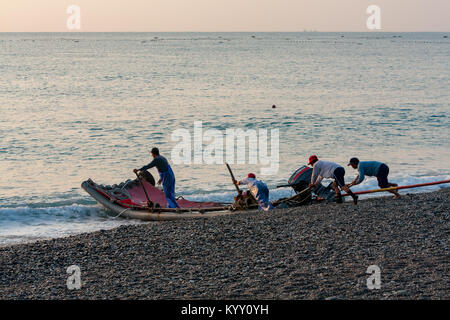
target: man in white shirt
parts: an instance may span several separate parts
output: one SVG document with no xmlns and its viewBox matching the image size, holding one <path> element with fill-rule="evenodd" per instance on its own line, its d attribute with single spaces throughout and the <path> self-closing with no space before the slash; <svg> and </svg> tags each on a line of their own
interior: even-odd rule
<svg viewBox="0 0 450 320">
<path fill-rule="evenodd" d="M 336 194 L 335 199 L 337 203 L 342 203 L 342 197 L 341 193 L 340 188 L 348 193 L 353 199 L 355 206 L 357 203 L 358 197 L 346 186 L 344 177 L 345 175 L 345 169 L 337 163 L 319 160 L 317 156 L 313 155 L 309 158 L 308 165 L 313 165 L 313 172 L 311 178 L 311 182 L 309 185 L 310 188 L 317 186 L 324 178 L 329 179 L 333 179 L 333 188 Z"/>
</svg>

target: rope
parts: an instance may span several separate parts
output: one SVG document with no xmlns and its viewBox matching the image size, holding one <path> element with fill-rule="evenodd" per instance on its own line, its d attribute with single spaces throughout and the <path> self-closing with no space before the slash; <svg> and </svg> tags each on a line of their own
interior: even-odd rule
<svg viewBox="0 0 450 320">
<path fill-rule="evenodd" d="M 116 216 L 111 218 L 115 219 L 122 215 L 124 213 L 128 210 L 132 209 L 131 208 L 127 208 L 123 210 Z"/>
<path fill-rule="evenodd" d="M 121 189 L 120 187 L 121 190 L 125 189 L 125 188 L 128 184 L 133 182 L 137 180 L 130 180 L 126 182 L 125 183 L 124 185 Z"/>
</svg>

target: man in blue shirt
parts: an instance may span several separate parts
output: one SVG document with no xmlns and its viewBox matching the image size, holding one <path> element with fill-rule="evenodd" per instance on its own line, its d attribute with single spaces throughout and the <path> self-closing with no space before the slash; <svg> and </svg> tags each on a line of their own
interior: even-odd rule
<svg viewBox="0 0 450 320">
<path fill-rule="evenodd" d="M 152 167 L 156 167 L 160 176 L 158 184 L 162 184 L 167 203 L 167 208 L 179 208 L 175 198 L 175 176 L 166 158 L 159 154 L 159 149 L 155 147 L 151 151 L 153 161 L 147 165 L 139 169 L 134 169 L 135 174 L 139 171 L 145 171 Z"/>
<path fill-rule="evenodd" d="M 377 177 L 379 187 L 382 188 L 397 187 L 398 185 L 393 183 L 389 183 L 388 181 L 389 167 L 385 164 L 381 162 L 375 161 L 361 161 L 357 158 L 351 158 L 349 162 L 348 166 L 352 166 L 354 169 L 358 169 L 359 174 L 352 183 L 351 183 L 346 186 L 350 187 L 359 184 L 364 180 L 365 176 L 373 176 Z M 394 194 L 394 199 L 400 198 L 399 193 L 395 190 L 389 191 Z"/>
</svg>

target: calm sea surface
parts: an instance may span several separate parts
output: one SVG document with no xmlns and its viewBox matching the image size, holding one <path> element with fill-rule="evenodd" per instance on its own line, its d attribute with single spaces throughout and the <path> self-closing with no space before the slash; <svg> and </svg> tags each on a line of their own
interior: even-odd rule
<svg viewBox="0 0 450 320">
<path fill-rule="evenodd" d="M 150 162 L 149 148 L 156 145 L 171 161 L 172 133 L 178 129 L 187 129 L 193 133 L 194 121 L 203 121 L 203 129 L 217 129 L 224 133 L 227 128 L 279 130 L 280 165 L 277 174 L 261 177 L 271 189 L 287 180 L 292 172 L 305 163 L 310 154 L 345 165 L 350 157 L 357 156 L 363 160 L 381 160 L 391 167 L 391 179 L 400 184 L 406 184 L 450 179 L 450 39 L 443 33 L 74 33 L 11 34 L 0 34 L 0 245 L 108 228 L 137 221 L 113 220 L 80 188 L 80 183 L 88 178 L 107 185 L 133 178 L 132 169 Z M 196 200 L 232 201 L 234 190 L 224 165 L 173 165 L 177 180 L 177 194 Z M 259 171 L 260 165 L 232 165 L 237 176 Z M 358 186 L 357 190 L 376 188 L 376 180 L 371 179 Z M 291 195 L 290 189 L 272 190 L 272 198 Z M 345 166 L 348 182 L 355 177 L 355 170 Z"/>
</svg>

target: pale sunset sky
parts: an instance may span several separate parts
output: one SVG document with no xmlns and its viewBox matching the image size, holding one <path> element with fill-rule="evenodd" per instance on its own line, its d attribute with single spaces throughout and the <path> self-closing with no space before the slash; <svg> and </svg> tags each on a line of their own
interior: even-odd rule
<svg viewBox="0 0 450 320">
<path fill-rule="evenodd" d="M 381 31 L 407 32 L 422 31 L 450 31 L 450 0 L 239 0 L 0 0 L 0 32 L 62 32 L 69 31 L 66 25 L 69 14 L 65 12 L 70 5 L 78 5 L 81 9 L 81 29 L 75 31 L 88 32 L 171 32 L 194 31 L 202 32 L 241 31 L 298 31 L 309 30 L 337 32 L 352 31 L 369 31 L 366 26 L 366 21 L 369 16 L 365 10 L 371 5 L 378 5 L 381 9 Z"/>
</svg>

